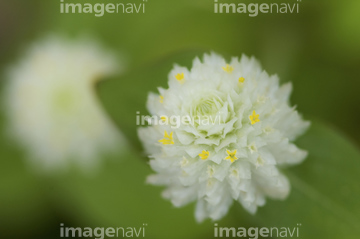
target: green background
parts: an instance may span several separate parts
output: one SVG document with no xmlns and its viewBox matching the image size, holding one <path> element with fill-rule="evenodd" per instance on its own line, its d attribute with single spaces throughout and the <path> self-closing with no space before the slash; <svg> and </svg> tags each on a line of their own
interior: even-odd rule
<svg viewBox="0 0 360 239">
<path fill-rule="evenodd" d="M 359 151 L 360 135 L 359 93 L 360 45 L 360 2 L 356 0 L 301 1 L 299 14 L 261 14 L 254 18 L 241 14 L 214 14 L 212 0 L 190 1 L 149 0 L 146 4 L 146 14 L 106 14 L 100 19 L 90 14 L 59 14 L 59 0 L 0 0 L 0 60 L 1 80 L 5 80 L 2 71 L 15 62 L 30 43 L 50 33 L 59 33 L 72 37 L 88 34 L 93 36 L 127 60 L 127 70 L 121 75 L 98 85 L 99 97 L 111 117 L 128 138 L 131 146 L 124 152 L 114 155 L 107 155 L 100 171 L 95 175 L 84 175 L 75 168 L 64 174 L 56 175 L 34 175 L 26 167 L 26 153 L 3 135 L 6 127 L 3 107 L 0 116 L 1 127 L 0 152 L 0 238 L 59 238 L 59 224 L 64 223 L 68 226 L 114 227 L 123 226 L 139 227 L 147 222 L 147 238 L 211 238 L 213 234 L 213 224 L 210 220 L 198 225 L 193 218 L 193 204 L 178 210 L 160 196 L 161 189 L 144 184 L 146 176 L 151 173 L 137 138 L 135 121 L 136 111 L 146 113 L 145 104 L 148 91 L 156 91 L 157 86 L 167 87 L 167 74 L 175 61 L 189 67 L 193 58 L 214 50 L 228 58 L 244 54 L 256 57 L 270 74 L 278 74 L 283 82 L 293 81 L 294 89 L 291 100 L 305 118 L 313 121 L 312 126 L 308 133 L 298 140 L 298 144 L 309 151 L 310 155 L 304 164 L 287 171 L 293 187 L 291 195 L 285 202 L 271 201 L 254 216 L 250 216 L 238 205 L 234 205 L 228 215 L 219 224 L 223 226 L 250 227 L 295 227 L 298 222 L 302 224 L 300 231 L 302 238 L 358 238 L 360 231 L 360 196 L 359 185 L 360 155 Z M 232 2 L 268 2 L 264 1 L 235 0 Z M 295 1 L 283 0 L 288 4 Z"/>
</svg>

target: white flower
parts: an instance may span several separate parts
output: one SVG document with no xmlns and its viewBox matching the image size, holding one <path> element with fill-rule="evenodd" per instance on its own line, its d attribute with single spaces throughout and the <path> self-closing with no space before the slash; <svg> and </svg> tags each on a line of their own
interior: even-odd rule
<svg viewBox="0 0 360 239">
<path fill-rule="evenodd" d="M 73 160 L 86 167 L 93 167 L 101 153 L 113 149 L 122 144 L 122 137 L 103 111 L 96 97 L 95 88 L 95 83 L 102 78 L 117 73 L 117 62 L 113 55 L 103 50 L 94 42 L 85 39 L 74 41 L 52 36 L 34 44 L 26 53 L 21 61 L 10 69 L 7 76 L 7 84 L 5 90 L 6 99 L 5 100 L 10 132 L 12 136 L 28 150 L 34 163 L 34 167 L 40 169 L 52 169 L 64 167 Z"/>
<path fill-rule="evenodd" d="M 197 200 L 195 216 L 199 222 L 207 218 L 217 220 L 226 215 L 234 199 L 242 204 L 245 209 L 251 213 L 256 213 L 257 207 L 265 205 L 265 198 L 282 199 L 286 198 L 290 189 L 289 180 L 280 172 L 279 167 L 297 164 L 305 159 L 307 152 L 296 147 L 292 142 L 298 136 L 305 131 L 309 124 L 301 119 L 294 107 L 289 106 L 289 98 L 292 88 L 290 83 L 279 86 L 278 76 L 270 76 L 263 70 L 255 59 L 243 56 L 240 61 L 234 57 L 228 65 L 218 54 L 205 55 L 203 62 L 196 58 L 190 71 L 186 68 L 175 65 L 169 76 L 169 89 L 159 89 L 161 96 L 150 93 L 147 106 L 151 114 L 159 117 L 188 116 L 192 119 L 190 124 L 175 125 L 170 123 L 154 124 L 146 128 L 139 128 L 139 136 L 151 158 L 150 165 L 157 174 L 149 176 L 148 183 L 167 186 L 163 196 L 179 207 Z M 207 117 L 214 121 L 206 124 L 202 122 Z"/>
</svg>

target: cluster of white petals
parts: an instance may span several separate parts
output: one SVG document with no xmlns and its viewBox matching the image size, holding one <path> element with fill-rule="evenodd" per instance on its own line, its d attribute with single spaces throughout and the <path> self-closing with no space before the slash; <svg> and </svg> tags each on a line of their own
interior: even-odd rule
<svg viewBox="0 0 360 239">
<path fill-rule="evenodd" d="M 90 167 L 94 165 L 102 152 L 115 149 L 122 141 L 122 137 L 103 111 L 97 99 L 95 91 L 95 84 L 102 78 L 117 73 L 118 63 L 114 56 L 101 48 L 98 44 L 88 39 L 70 40 L 52 35 L 36 43 L 26 52 L 20 61 L 9 69 L 7 76 L 7 83 L 5 89 L 5 96 L 6 111 L 9 121 L 9 132 L 16 140 L 26 148 L 36 168 L 52 169 L 65 167 L 69 162 L 74 161 L 86 167 Z"/>
<path fill-rule="evenodd" d="M 290 189 L 289 181 L 281 172 L 280 168 L 301 163 L 307 157 L 307 152 L 298 148 L 293 141 L 308 128 L 309 122 L 302 120 L 295 108 L 290 106 L 289 99 L 292 88 L 290 83 L 280 86 L 278 76 L 268 76 L 255 59 L 244 56 L 240 59 L 234 57 L 229 64 L 219 54 L 204 55 L 203 61 L 197 58 L 194 61 L 191 70 L 175 65 L 169 76 L 169 89 L 159 88 L 160 95 L 151 93 L 148 98 L 147 107 L 151 114 L 163 118 L 174 116 L 189 116 L 193 120 L 176 128 L 171 122 L 150 125 L 139 129 L 139 135 L 150 158 L 151 167 L 157 173 L 148 177 L 148 182 L 155 185 L 165 185 L 164 197 L 170 200 L 177 208 L 197 200 L 195 216 L 199 222 L 207 218 L 217 220 L 226 215 L 234 200 L 239 202 L 249 213 L 255 213 L 258 206 L 263 206 L 267 197 L 275 199 L 284 199 L 288 196 Z M 209 124 L 202 121 L 206 117 L 212 119 Z"/>
</svg>

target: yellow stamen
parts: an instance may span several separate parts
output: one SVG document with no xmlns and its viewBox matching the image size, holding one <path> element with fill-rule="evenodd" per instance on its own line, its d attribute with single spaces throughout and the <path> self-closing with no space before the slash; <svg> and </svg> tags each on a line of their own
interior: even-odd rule
<svg viewBox="0 0 360 239">
<path fill-rule="evenodd" d="M 184 79 L 184 73 L 179 73 L 175 76 L 178 81 L 180 81 Z"/>
<path fill-rule="evenodd" d="M 239 83 L 243 83 L 245 80 L 245 78 L 244 77 L 240 77 L 239 79 Z"/>
<path fill-rule="evenodd" d="M 202 160 L 206 160 L 209 156 L 210 155 L 209 151 L 203 150 L 202 153 L 199 154 L 199 155 Z"/>
<path fill-rule="evenodd" d="M 168 134 L 166 130 L 165 129 L 164 137 L 165 138 L 158 141 L 159 142 L 165 145 L 174 144 L 173 137 L 173 132 L 170 133 L 170 135 Z"/>
<path fill-rule="evenodd" d="M 159 102 L 160 100 L 160 103 L 163 103 L 164 97 L 160 95 L 159 99 L 160 98 Z"/>
<path fill-rule="evenodd" d="M 256 114 L 255 109 L 252 114 L 252 115 L 249 116 L 249 118 L 251 122 L 252 125 L 258 122 L 260 122 L 259 115 L 260 114 Z"/>
<path fill-rule="evenodd" d="M 161 119 L 163 122 L 167 121 L 167 117 L 165 116 L 161 116 Z"/>
<path fill-rule="evenodd" d="M 230 160 L 232 163 L 239 158 L 236 157 L 237 150 L 235 150 L 232 152 L 228 150 L 226 150 L 226 153 L 229 155 L 224 159 L 226 160 Z"/>
<path fill-rule="evenodd" d="M 227 63 L 225 67 L 222 67 L 223 70 L 228 73 L 233 73 L 231 72 L 235 69 L 233 67 L 228 64 Z"/>
</svg>

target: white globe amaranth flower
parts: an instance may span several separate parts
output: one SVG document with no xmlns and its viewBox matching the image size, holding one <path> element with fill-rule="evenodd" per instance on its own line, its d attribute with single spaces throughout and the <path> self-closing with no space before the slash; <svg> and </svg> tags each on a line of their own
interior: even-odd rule
<svg viewBox="0 0 360 239">
<path fill-rule="evenodd" d="M 154 119 L 150 126 L 139 129 L 138 133 L 150 158 L 150 166 L 157 173 L 148 177 L 148 182 L 155 185 L 165 185 L 164 197 L 170 200 L 177 208 L 197 200 L 195 216 L 199 222 L 207 218 L 217 220 L 226 215 L 234 200 L 239 202 L 250 213 L 255 213 L 258 206 L 264 206 L 266 197 L 277 199 L 286 199 L 290 190 L 290 183 L 278 168 L 301 163 L 308 153 L 291 143 L 308 128 L 309 122 L 303 121 L 294 107 L 290 106 L 289 97 L 292 89 L 291 82 L 280 86 L 278 77 L 268 75 L 254 58 L 243 56 L 240 60 L 234 57 L 229 64 L 219 55 L 213 53 L 209 55 L 205 54 L 203 62 L 196 58 L 190 71 L 186 68 L 175 65 L 169 76 L 169 89 L 159 88 L 160 95 L 151 93 L 148 98 L 147 107 L 151 114 L 160 118 L 159 124 Z M 174 116 L 184 116 L 191 120 L 179 124 L 165 120 Z"/>
<path fill-rule="evenodd" d="M 95 42 L 86 38 L 75 40 L 71 40 L 56 36 L 51 36 L 40 41 L 31 46 L 20 61 L 9 69 L 5 89 L 5 105 L 9 123 L 9 133 L 21 144 L 26 148 L 36 169 L 50 169 L 63 168 L 73 161 L 80 164 L 84 168 L 93 168 L 97 162 L 102 153 L 114 150 L 125 142 L 122 136 L 105 113 L 97 99 L 95 91 L 95 84 L 101 79 L 119 72 L 118 62 L 114 55 L 103 49 Z"/>
</svg>

